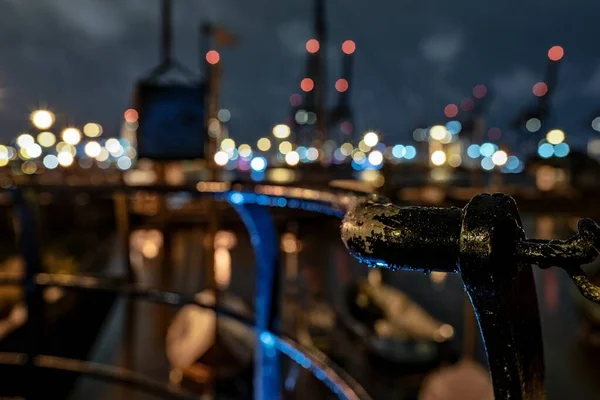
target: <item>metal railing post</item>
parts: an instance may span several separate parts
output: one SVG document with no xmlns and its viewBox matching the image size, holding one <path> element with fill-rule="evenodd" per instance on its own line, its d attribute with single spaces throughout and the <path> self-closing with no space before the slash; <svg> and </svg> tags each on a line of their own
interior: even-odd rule
<svg viewBox="0 0 600 400">
<path fill-rule="evenodd" d="M 235 193 L 230 197 L 230 201 L 242 219 L 247 228 L 254 251 L 257 268 L 256 277 L 255 311 L 256 327 L 256 345 L 254 370 L 254 398 L 258 400 L 275 400 L 281 397 L 280 390 L 281 386 L 280 373 L 280 357 L 271 337 L 270 332 L 277 334 L 279 328 L 280 292 L 280 269 L 278 263 L 279 250 L 277 233 L 269 212 L 264 206 L 253 204 L 243 204 L 242 199 L 234 196 L 242 194 Z"/>
</svg>

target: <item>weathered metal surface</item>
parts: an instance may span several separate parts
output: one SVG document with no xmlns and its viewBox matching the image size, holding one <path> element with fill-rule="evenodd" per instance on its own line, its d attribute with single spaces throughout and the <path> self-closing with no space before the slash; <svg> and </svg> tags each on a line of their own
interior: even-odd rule
<svg viewBox="0 0 600 400">
<path fill-rule="evenodd" d="M 570 276 L 583 296 L 600 304 L 600 288 L 589 281 L 580 265 L 595 260 L 600 248 L 600 226 L 590 219 L 582 219 L 578 225 L 578 234 L 565 241 L 558 240 L 546 241 L 525 238 L 516 204 L 511 197 L 501 194 L 474 196 L 465 208 L 398 207 L 380 198 L 374 197 L 358 203 L 348 211 L 342 223 L 341 236 L 349 251 L 361 261 L 373 266 L 424 271 L 438 270 L 461 273 L 465 287 L 474 308 L 485 344 L 496 398 L 527 399 L 545 399 L 543 347 L 536 294 L 531 265 L 536 263 L 541 269 L 555 266 L 563 268 Z"/>
</svg>

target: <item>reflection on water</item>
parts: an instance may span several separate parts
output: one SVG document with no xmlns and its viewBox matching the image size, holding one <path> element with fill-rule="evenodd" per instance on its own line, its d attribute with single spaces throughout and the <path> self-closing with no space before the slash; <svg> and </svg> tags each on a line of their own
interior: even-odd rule
<svg viewBox="0 0 600 400">
<path fill-rule="evenodd" d="M 228 231 L 218 231 L 215 236 L 214 243 L 214 278 L 218 289 L 223 290 L 228 289 L 231 279 L 231 256 L 230 251 L 237 243 L 237 239 L 235 233 Z"/>
</svg>

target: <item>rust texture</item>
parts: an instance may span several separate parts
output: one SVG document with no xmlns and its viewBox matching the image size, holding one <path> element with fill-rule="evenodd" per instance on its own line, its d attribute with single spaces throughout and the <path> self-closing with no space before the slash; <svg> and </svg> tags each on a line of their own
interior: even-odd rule
<svg viewBox="0 0 600 400">
<path fill-rule="evenodd" d="M 496 399 L 545 399 L 543 346 L 536 294 L 531 265 L 535 264 L 541 268 L 560 267 L 567 272 L 583 296 L 600 304 L 600 288 L 589 281 L 581 266 L 594 260 L 600 248 L 600 226 L 590 219 L 579 220 L 577 235 L 567 240 L 546 240 L 526 239 L 516 204 L 511 197 L 501 194 L 483 194 L 474 197 L 464 208 L 402 207 L 391 204 L 384 198 L 375 196 L 356 203 L 347 213 L 342 223 L 341 236 L 350 253 L 369 266 L 422 271 L 427 272 L 433 270 L 461 273 L 464 284 L 476 314 L 485 345 Z"/>
</svg>

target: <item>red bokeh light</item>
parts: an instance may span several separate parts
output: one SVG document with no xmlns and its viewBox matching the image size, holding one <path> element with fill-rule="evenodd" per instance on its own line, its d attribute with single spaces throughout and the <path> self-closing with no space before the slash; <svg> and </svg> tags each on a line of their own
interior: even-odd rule
<svg viewBox="0 0 600 400">
<path fill-rule="evenodd" d="M 451 118 L 456 117 L 456 116 L 458 113 L 458 107 L 454 104 L 447 104 L 444 109 L 444 113 L 446 117 Z"/>
<path fill-rule="evenodd" d="M 472 99 L 470 98 L 466 98 L 461 101 L 461 109 L 465 111 L 471 111 L 474 107 L 474 103 Z"/>
<path fill-rule="evenodd" d="M 347 40 L 343 42 L 342 46 L 342 50 L 345 54 L 349 55 L 353 53 L 356 49 L 356 45 L 354 41 L 350 40 Z"/>
<path fill-rule="evenodd" d="M 139 117 L 138 112 L 134 109 L 129 109 L 125 111 L 124 115 L 124 119 L 128 122 L 132 123 L 137 121 Z"/>
<path fill-rule="evenodd" d="M 342 78 L 343 79 L 338 79 L 335 84 L 335 87 L 338 92 L 344 92 L 348 90 L 349 86 L 349 84 L 347 80 Z"/>
<path fill-rule="evenodd" d="M 541 97 L 547 94 L 548 90 L 548 85 L 544 82 L 537 82 L 533 87 L 532 91 L 535 96 Z"/>
<path fill-rule="evenodd" d="M 317 53 L 320 47 L 319 41 L 315 39 L 309 39 L 306 43 L 306 50 L 310 53 Z"/>
<path fill-rule="evenodd" d="M 314 87 L 314 83 L 312 79 L 310 78 L 303 78 L 300 84 L 301 89 L 306 92 L 310 92 Z"/>
<path fill-rule="evenodd" d="M 473 91 L 473 96 L 478 99 L 480 99 L 486 96 L 487 94 L 487 88 L 485 85 L 479 84 L 474 87 L 472 93 Z"/>
<path fill-rule="evenodd" d="M 553 61 L 559 61 L 564 55 L 564 50 L 562 46 L 557 45 L 550 48 L 548 52 L 548 58 Z"/>
<path fill-rule="evenodd" d="M 351 134 L 353 130 L 353 125 L 349 121 L 345 121 L 343 122 L 342 122 L 340 127 L 341 131 L 345 134 Z"/>
<path fill-rule="evenodd" d="M 487 134 L 490 140 L 498 140 L 500 139 L 502 134 L 500 129 L 496 127 L 493 127 L 488 130 Z"/>
<path fill-rule="evenodd" d="M 206 60 L 208 63 L 213 65 L 218 63 L 220 60 L 220 54 L 215 50 L 211 50 L 206 53 Z"/>
<path fill-rule="evenodd" d="M 299 94 L 295 93 L 291 95 L 289 101 L 291 106 L 297 107 L 301 105 L 302 103 L 302 96 Z"/>
</svg>

